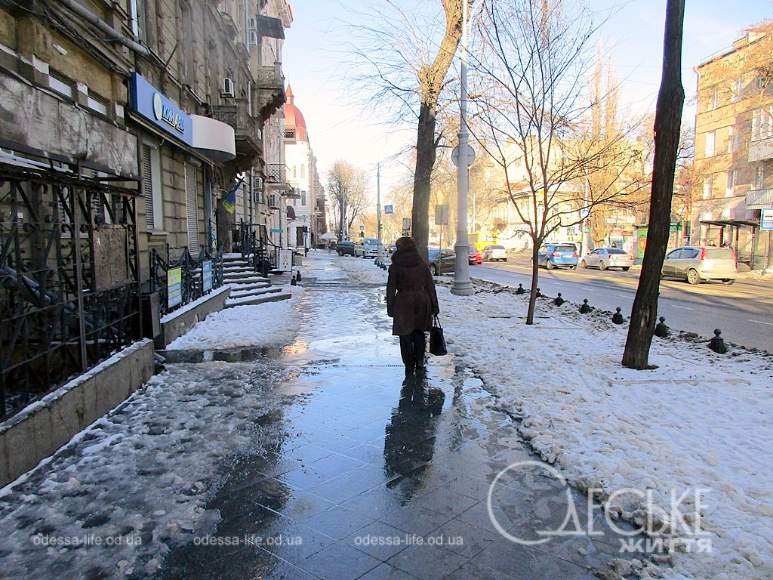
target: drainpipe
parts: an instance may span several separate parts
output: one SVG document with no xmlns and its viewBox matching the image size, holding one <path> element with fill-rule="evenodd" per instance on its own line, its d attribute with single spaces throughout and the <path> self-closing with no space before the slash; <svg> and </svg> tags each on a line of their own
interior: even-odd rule
<svg viewBox="0 0 773 580">
<path fill-rule="evenodd" d="M 76 0 L 60 0 L 61 3 L 106 34 L 109 40 L 117 42 L 127 47 L 135 52 L 144 56 L 150 56 L 150 52 L 148 48 L 126 37 L 102 20 L 98 16 L 82 5 Z"/>
</svg>

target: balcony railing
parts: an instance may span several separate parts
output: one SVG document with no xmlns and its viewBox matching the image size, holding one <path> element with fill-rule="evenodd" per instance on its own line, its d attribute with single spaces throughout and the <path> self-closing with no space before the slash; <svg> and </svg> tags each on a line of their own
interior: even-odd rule
<svg viewBox="0 0 773 580">
<path fill-rule="evenodd" d="M 286 184 L 286 177 L 287 167 L 283 164 L 266 164 L 266 184 Z"/>
<path fill-rule="evenodd" d="M 234 104 L 212 105 L 212 116 L 217 120 L 229 124 L 234 128 L 237 148 L 237 156 L 244 158 L 253 159 L 260 153 L 262 144 L 261 126 L 258 119 L 249 114 L 249 106 L 246 99 L 234 99 Z"/>
<path fill-rule="evenodd" d="M 766 189 L 750 190 L 746 196 L 746 205 L 747 209 L 761 209 L 773 207 L 773 189 L 770 188 Z"/>
<path fill-rule="evenodd" d="M 267 119 L 283 105 L 285 100 L 284 89 L 284 78 L 281 68 L 281 64 L 278 63 L 270 66 L 258 66 L 255 75 L 255 92 L 254 101 L 256 104 L 256 109 L 263 119 Z"/>
<path fill-rule="evenodd" d="M 755 162 L 773 158 L 773 137 L 768 137 L 764 139 L 753 140 L 749 142 L 748 157 L 748 162 Z"/>
</svg>

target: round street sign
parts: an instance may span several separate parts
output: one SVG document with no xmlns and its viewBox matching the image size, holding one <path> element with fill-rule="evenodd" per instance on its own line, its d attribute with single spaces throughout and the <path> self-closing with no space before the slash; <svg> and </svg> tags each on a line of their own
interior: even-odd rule
<svg viewBox="0 0 773 580">
<path fill-rule="evenodd" d="M 474 162 L 475 158 L 475 151 L 473 147 L 467 144 L 467 155 L 468 167 Z M 457 145 L 452 151 L 452 161 L 458 168 L 459 164 L 458 160 L 459 158 L 459 148 Z"/>
</svg>

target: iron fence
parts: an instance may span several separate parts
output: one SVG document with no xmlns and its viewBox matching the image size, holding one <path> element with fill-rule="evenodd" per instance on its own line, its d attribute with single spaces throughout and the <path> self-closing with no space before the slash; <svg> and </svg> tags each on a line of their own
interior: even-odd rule
<svg viewBox="0 0 773 580">
<path fill-rule="evenodd" d="M 269 272 L 277 267 L 277 260 L 276 251 L 279 247 L 271 241 L 267 234 L 266 226 L 262 224 L 254 224 L 241 221 L 239 225 L 238 236 L 238 247 L 243 259 L 248 261 L 255 271 L 267 276 Z"/>
<path fill-rule="evenodd" d="M 136 217 L 136 191 L 119 186 L 118 178 L 101 177 L 76 165 L 28 160 L 23 166 L 0 162 L 0 419 L 8 416 L 141 337 L 140 298 Z"/>
<path fill-rule="evenodd" d="M 163 255 L 155 248 L 151 249 L 149 256 L 150 263 L 149 276 L 150 292 L 159 292 L 161 315 L 169 313 L 207 294 L 223 285 L 223 261 L 222 254 L 212 255 L 203 247 L 195 259 L 190 253 L 188 247 L 178 248 L 171 248 L 167 245 Z M 180 269 L 174 273 L 170 280 L 170 271 Z M 174 297 L 170 299 L 170 290 Z"/>
</svg>

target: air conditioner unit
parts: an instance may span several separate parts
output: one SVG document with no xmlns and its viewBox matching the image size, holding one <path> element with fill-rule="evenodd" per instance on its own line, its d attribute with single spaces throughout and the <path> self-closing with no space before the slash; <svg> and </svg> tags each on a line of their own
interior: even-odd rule
<svg viewBox="0 0 773 580">
<path fill-rule="evenodd" d="M 227 77 L 223 79 L 223 88 L 221 96 L 226 97 L 235 97 L 234 85 L 234 81 L 230 78 Z"/>
</svg>

